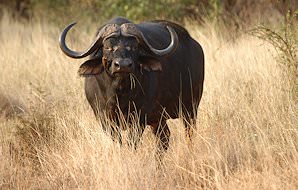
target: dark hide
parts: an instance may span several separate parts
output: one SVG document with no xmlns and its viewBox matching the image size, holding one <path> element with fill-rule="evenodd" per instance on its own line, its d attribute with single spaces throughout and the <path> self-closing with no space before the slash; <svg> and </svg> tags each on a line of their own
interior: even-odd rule
<svg viewBox="0 0 298 190">
<path fill-rule="evenodd" d="M 185 121 L 187 132 L 189 132 L 191 120 L 196 118 L 197 109 L 202 95 L 204 76 L 204 56 L 202 48 L 199 43 L 194 40 L 184 28 L 174 23 L 161 20 L 159 21 L 145 22 L 135 25 L 144 35 L 150 44 L 157 49 L 165 48 L 170 42 L 170 37 L 166 26 L 170 26 L 176 31 L 179 40 L 179 44 L 175 51 L 169 55 L 161 57 L 150 54 L 139 56 L 135 70 L 132 74 L 136 78 L 133 86 L 128 73 L 120 76 L 111 76 L 104 68 L 105 63 L 102 63 L 102 49 L 99 49 L 91 55 L 89 61 L 82 65 L 78 73 L 85 76 L 85 90 L 87 99 L 91 106 L 95 114 L 99 117 L 105 114 L 112 120 L 119 124 L 118 120 L 120 113 L 129 121 L 128 116 L 132 113 L 136 113 L 140 114 L 138 133 L 130 132 L 134 146 L 138 142 L 146 125 L 150 125 L 154 133 L 160 138 L 159 148 L 165 151 L 168 147 L 170 132 L 166 123 L 166 119 L 171 118 L 177 118 L 180 110 L 185 116 Z M 109 21 L 108 24 L 116 24 L 120 25 L 124 23 L 131 22 L 124 18 L 116 18 Z M 111 129 L 112 135 L 120 138 L 120 129 Z M 143 51 L 148 52 L 145 48 Z"/>
</svg>

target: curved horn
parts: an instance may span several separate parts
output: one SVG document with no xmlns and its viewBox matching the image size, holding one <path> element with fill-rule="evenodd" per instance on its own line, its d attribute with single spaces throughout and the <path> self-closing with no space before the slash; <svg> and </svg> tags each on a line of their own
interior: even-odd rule
<svg viewBox="0 0 298 190">
<path fill-rule="evenodd" d="M 150 44 L 141 31 L 136 28 L 134 24 L 128 23 L 130 24 L 123 24 L 126 26 L 123 26 L 124 33 L 127 35 L 131 35 L 139 37 L 139 38 L 154 54 L 159 56 L 163 56 L 167 55 L 171 53 L 177 48 L 178 44 L 178 38 L 177 34 L 173 28 L 169 26 L 166 26 L 170 34 L 171 40 L 170 44 L 165 48 L 163 49 L 156 49 Z"/>
<path fill-rule="evenodd" d="M 172 27 L 167 26 L 167 28 L 170 34 L 171 40 L 170 44 L 167 47 L 163 49 L 156 49 L 150 45 L 150 44 L 147 40 L 141 32 L 142 39 L 149 48 L 153 53 L 159 56 L 162 56 L 167 55 L 171 53 L 177 48 L 178 44 L 178 37 L 175 31 Z"/>
<path fill-rule="evenodd" d="M 102 43 L 103 39 L 109 36 L 114 35 L 118 32 L 116 31 L 120 32 L 119 29 L 120 28 L 116 26 L 118 25 L 110 24 L 108 24 L 103 27 L 98 33 L 95 39 L 88 49 L 82 52 L 72 51 L 74 50 L 69 49 L 65 42 L 65 39 L 68 32 L 76 23 L 77 22 L 74 22 L 66 27 L 61 34 L 59 38 L 59 44 L 61 49 L 67 56 L 78 59 L 81 58 L 83 58 L 89 55 L 97 49 Z"/>
</svg>

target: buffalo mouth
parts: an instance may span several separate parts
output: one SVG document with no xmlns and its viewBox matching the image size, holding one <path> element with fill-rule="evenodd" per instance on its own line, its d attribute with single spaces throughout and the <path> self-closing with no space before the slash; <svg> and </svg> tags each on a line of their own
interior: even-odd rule
<svg viewBox="0 0 298 190">
<path fill-rule="evenodd" d="M 133 60 L 132 60 L 129 58 L 115 58 L 112 62 L 110 66 L 111 67 L 110 69 L 112 74 L 118 74 L 116 73 L 123 74 L 128 74 L 134 72 L 135 67 L 134 64 Z"/>
<path fill-rule="evenodd" d="M 124 72 L 116 72 L 112 73 L 112 76 L 118 78 L 129 78 L 131 73 L 132 72 L 126 72 L 122 71 Z"/>
</svg>

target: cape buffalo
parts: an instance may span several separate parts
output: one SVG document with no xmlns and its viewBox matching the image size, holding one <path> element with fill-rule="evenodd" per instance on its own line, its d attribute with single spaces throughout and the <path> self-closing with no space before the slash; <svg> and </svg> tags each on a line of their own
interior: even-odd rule
<svg viewBox="0 0 298 190">
<path fill-rule="evenodd" d="M 204 76 L 204 56 L 202 48 L 199 43 L 192 38 L 185 28 L 175 23 L 163 20 L 159 20 L 144 22 L 136 24 L 122 17 L 118 17 L 108 21 L 108 22 L 99 28 L 95 39 L 88 49 L 81 52 L 74 51 L 68 48 L 65 42 L 65 39 L 68 32 L 76 23 L 71 24 L 64 29 L 60 36 L 59 42 L 61 50 L 69 57 L 79 59 L 90 55 L 89 59 L 82 64 L 78 71 L 79 75 L 85 77 L 85 91 L 87 99 L 98 119 L 104 115 L 118 125 L 120 121 L 119 117 L 123 118 L 130 124 L 137 119 L 138 122 L 137 129 L 128 131 L 132 144 L 135 148 L 144 130 L 146 125 L 150 125 L 158 140 L 158 146 L 159 150 L 168 150 L 170 132 L 166 122 L 167 118 L 177 118 L 182 112 L 184 115 L 184 121 L 186 129 L 186 134 L 190 135 L 192 129 L 190 123 L 195 121 L 198 106 L 202 95 Z M 118 137 L 121 143 L 120 127 L 115 128 L 104 126 L 104 129 L 110 131 L 113 137 Z"/>
</svg>

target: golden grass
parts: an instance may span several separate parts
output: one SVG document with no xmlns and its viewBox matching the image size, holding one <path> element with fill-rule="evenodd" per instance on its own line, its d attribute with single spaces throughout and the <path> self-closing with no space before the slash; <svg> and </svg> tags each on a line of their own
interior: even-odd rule
<svg viewBox="0 0 298 190">
<path fill-rule="evenodd" d="M 155 140 L 149 129 L 145 131 L 142 142 L 137 151 L 131 150 L 126 143 L 121 147 L 104 134 L 85 99 L 83 88 L 83 79 L 77 76 L 77 70 L 81 61 L 67 58 L 60 51 L 58 45 L 58 36 L 61 29 L 44 23 L 19 24 L 6 17 L 1 20 L 0 39 L 0 70 L 0 96 L 13 98 L 26 107 L 26 114 L 18 115 L 10 119 L 0 118 L 0 189 L 202 189 L 298 189 L 298 145 L 296 103 L 287 69 L 277 63 L 272 46 L 245 34 L 233 42 L 225 40 L 213 27 L 207 25 L 203 28 L 189 25 L 190 32 L 203 46 L 206 56 L 206 75 L 204 92 L 199 111 L 197 131 L 192 146 L 188 146 L 184 138 L 184 128 L 180 120 L 169 120 L 171 132 L 170 148 L 165 155 L 163 167 L 159 168 L 154 158 L 155 148 Z M 95 27 L 85 31 L 82 23 L 81 29 L 71 34 L 71 44 L 75 47 L 82 48 L 87 46 L 95 32 Z M 74 37 L 80 40 L 74 41 Z"/>
</svg>

